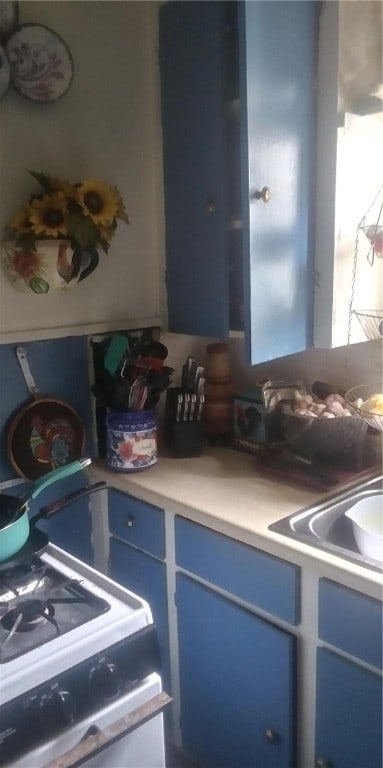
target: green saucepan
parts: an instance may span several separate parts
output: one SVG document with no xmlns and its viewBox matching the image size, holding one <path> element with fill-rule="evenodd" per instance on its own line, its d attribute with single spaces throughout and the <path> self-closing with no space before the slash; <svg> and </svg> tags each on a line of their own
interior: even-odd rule
<svg viewBox="0 0 383 768">
<path fill-rule="evenodd" d="M 33 489 L 29 496 L 25 499 L 21 499 L 7 494 L 0 493 L 0 562 L 6 560 L 19 551 L 28 539 L 30 531 L 30 523 L 28 514 L 30 502 L 36 498 L 43 490 L 57 481 L 62 480 L 86 468 L 91 463 L 91 459 L 82 459 L 84 460 L 75 461 L 48 473 L 33 483 Z"/>
</svg>

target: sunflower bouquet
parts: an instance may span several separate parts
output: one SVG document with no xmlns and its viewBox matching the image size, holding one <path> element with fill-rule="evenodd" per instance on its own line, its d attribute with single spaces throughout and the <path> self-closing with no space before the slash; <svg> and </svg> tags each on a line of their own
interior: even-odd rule
<svg viewBox="0 0 383 768">
<path fill-rule="evenodd" d="M 42 190 L 31 195 L 28 202 L 11 220 L 6 230 L 6 240 L 3 246 L 3 264 L 9 280 L 15 288 L 42 294 L 54 289 L 72 285 L 90 275 L 99 264 L 99 248 L 107 253 L 119 219 L 129 224 L 128 216 L 118 188 L 97 180 L 90 179 L 74 184 L 45 174 L 29 171 L 39 183 Z"/>
<path fill-rule="evenodd" d="M 14 240 L 29 250 L 33 250 L 36 241 L 43 239 L 68 239 L 72 248 L 92 249 L 99 246 L 107 253 L 119 219 L 129 224 L 128 216 L 119 190 L 101 181 L 90 179 L 75 184 L 44 174 L 45 173 L 29 172 L 41 185 L 41 192 L 32 194 L 28 202 L 10 221 L 7 234 L 9 238 Z"/>
</svg>

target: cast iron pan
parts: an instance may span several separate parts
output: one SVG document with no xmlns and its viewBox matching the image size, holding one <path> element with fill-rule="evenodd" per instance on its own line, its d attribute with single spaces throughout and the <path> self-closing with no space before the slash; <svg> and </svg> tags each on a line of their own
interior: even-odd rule
<svg viewBox="0 0 383 768">
<path fill-rule="evenodd" d="M 7 559 L 0 562 L 0 572 L 23 563 L 30 559 L 32 556 L 39 555 L 45 550 L 49 542 L 49 538 L 47 534 L 36 527 L 37 522 L 42 519 L 49 519 L 72 502 L 78 499 L 91 494 L 107 486 L 106 482 L 100 481 L 88 487 L 77 490 L 41 508 L 30 520 L 30 531 L 28 539 L 22 547 L 13 555 Z"/>
<path fill-rule="evenodd" d="M 39 391 L 31 374 L 24 348 L 18 347 L 16 351 L 17 357 L 28 388 L 32 395 L 33 401 L 25 404 L 12 420 L 7 437 L 7 451 L 10 462 L 19 475 L 29 480 L 35 480 L 44 475 L 51 470 L 80 459 L 83 453 L 85 442 L 85 431 L 80 417 L 72 407 L 63 401 L 47 397 L 38 396 Z"/>
</svg>

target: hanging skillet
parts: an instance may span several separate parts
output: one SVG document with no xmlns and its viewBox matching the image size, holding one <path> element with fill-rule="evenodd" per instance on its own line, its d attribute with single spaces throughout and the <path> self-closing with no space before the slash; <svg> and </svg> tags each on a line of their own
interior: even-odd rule
<svg viewBox="0 0 383 768">
<path fill-rule="evenodd" d="M 83 424 L 78 414 L 70 405 L 60 400 L 41 396 L 32 376 L 24 347 L 17 347 L 16 352 L 22 373 L 33 400 L 23 407 L 12 420 L 7 437 L 7 447 L 8 457 L 17 473 L 26 479 L 34 481 L 48 472 L 59 467 L 81 458 L 84 449 L 85 435 Z"/>
</svg>

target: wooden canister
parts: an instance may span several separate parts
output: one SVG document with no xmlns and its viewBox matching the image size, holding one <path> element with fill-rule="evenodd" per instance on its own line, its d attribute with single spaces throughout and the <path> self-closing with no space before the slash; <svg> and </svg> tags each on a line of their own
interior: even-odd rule
<svg viewBox="0 0 383 768">
<path fill-rule="evenodd" d="M 223 382 L 231 380 L 231 368 L 228 347 L 226 343 L 219 342 L 208 344 L 206 348 L 205 373 L 205 377 L 207 381 L 219 382 Z"/>
<path fill-rule="evenodd" d="M 234 387 L 232 379 L 229 353 L 227 343 L 213 343 L 207 345 L 205 367 L 205 400 L 203 426 L 205 435 L 210 439 L 227 442 L 231 441 L 233 430 L 233 415 Z"/>
</svg>

